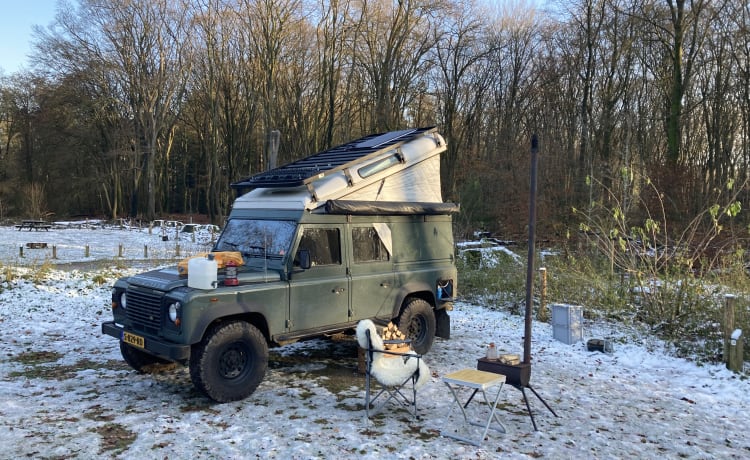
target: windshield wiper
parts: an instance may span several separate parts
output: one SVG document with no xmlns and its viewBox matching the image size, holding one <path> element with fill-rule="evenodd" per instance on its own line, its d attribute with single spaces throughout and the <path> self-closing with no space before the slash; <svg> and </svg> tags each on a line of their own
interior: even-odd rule
<svg viewBox="0 0 750 460">
<path fill-rule="evenodd" d="M 218 251 L 222 251 L 224 246 L 229 246 L 233 249 L 238 249 L 239 245 L 239 244 L 227 241 L 220 241 L 220 244 L 217 244 L 216 249 Z"/>
<path fill-rule="evenodd" d="M 246 250 L 242 252 L 244 256 L 253 257 L 263 257 L 267 254 L 267 250 L 266 248 L 261 246 L 243 245 L 243 249 L 249 249 L 254 251 L 258 251 L 259 253 L 255 252 L 251 252 Z"/>
</svg>

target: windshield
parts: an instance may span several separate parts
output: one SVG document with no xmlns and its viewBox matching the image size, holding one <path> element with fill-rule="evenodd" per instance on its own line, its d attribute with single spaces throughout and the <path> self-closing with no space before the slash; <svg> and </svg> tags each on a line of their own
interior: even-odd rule
<svg viewBox="0 0 750 460">
<path fill-rule="evenodd" d="M 215 246 L 214 251 L 238 251 L 246 258 L 258 258 L 283 259 L 290 249 L 296 228 L 296 222 L 290 221 L 231 219 L 227 224 Z"/>
</svg>

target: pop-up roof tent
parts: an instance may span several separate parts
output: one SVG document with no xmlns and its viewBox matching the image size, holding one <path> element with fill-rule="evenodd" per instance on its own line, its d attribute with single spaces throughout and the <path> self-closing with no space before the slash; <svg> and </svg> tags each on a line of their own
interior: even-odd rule
<svg viewBox="0 0 750 460">
<path fill-rule="evenodd" d="M 255 209 L 272 207 L 276 209 L 303 209 L 313 212 L 344 213 L 352 212 L 365 213 L 411 213 L 415 212 L 444 213 L 457 211 L 457 205 L 442 203 L 439 154 L 446 150 L 446 142 L 434 127 L 396 131 L 364 137 L 274 169 L 252 176 L 231 185 L 241 192 L 251 190 L 235 200 L 234 209 Z"/>
</svg>

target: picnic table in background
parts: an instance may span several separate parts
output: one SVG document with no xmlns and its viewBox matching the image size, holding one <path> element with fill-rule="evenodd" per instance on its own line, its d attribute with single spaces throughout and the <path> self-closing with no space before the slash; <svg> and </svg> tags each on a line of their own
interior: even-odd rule
<svg viewBox="0 0 750 460">
<path fill-rule="evenodd" d="M 29 231 L 33 230 L 37 231 L 42 230 L 48 231 L 52 226 L 49 222 L 42 220 L 23 220 L 20 224 L 16 224 L 15 227 L 20 231 L 24 229 L 28 229 Z"/>
</svg>

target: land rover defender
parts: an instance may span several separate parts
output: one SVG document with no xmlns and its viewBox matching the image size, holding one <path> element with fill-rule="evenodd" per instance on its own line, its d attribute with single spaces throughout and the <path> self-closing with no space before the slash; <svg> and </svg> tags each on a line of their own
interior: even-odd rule
<svg viewBox="0 0 750 460">
<path fill-rule="evenodd" d="M 211 254 L 237 254 L 241 260 L 213 270 L 214 282 L 196 289 L 184 267 L 167 267 L 117 280 L 112 291 L 113 320 L 103 323 L 102 332 L 118 339 L 123 359 L 139 372 L 155 364 L 175 362 L 188 365 L 194 386 L 217 403 L 247 398 L 262 381 L 267 367 L 269 346 L 279 346 L 305 338 L 354 329 L 358 321 L 369 318 L 382 325 L 392 320 L 411 340 L 413 350 L 425 354 L 431 347 L 435 336 L 450 338 L 450 311 L 457 286 L 451 216 L 459 206 L 441 201 L 439 178 L 439 153 L 445 150 L 445 140 L 431 127 L 372 135 L 232 184 L 240 193 Z"/>
</svg>

